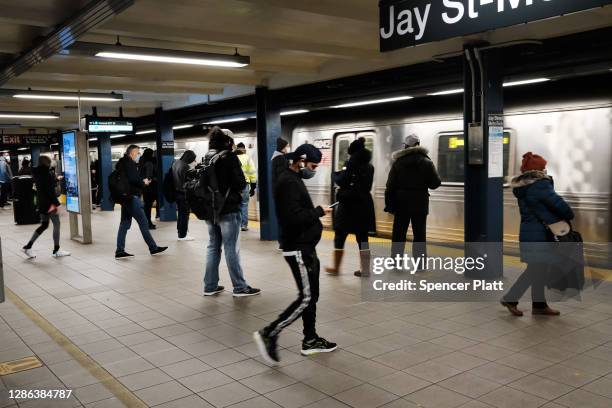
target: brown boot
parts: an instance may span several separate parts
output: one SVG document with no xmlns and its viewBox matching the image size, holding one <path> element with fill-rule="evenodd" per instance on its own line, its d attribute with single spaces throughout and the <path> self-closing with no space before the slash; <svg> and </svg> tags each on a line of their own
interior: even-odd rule
<svg viewBox="0 0 612 408">
<path fill-rule="evenodd" d="M 333 275 L 338 275 L 340 271 L 340 268 L 344 254 L 344 250 L 340 249 L 336 249 L 333 253 L 333 267 L 326 267 L 325 269 L 326 273 Z"/>
<path fill-rule="evenodd" d="M 509 310 L 511 314 L 518 317 L 522 317 L 523 316 L 523 312 L 518 309 L 517 305 L 512 304 L 504 301 L 500 301 L 501 305 L 505 307 Z"/>
<path fill-rule="evenodd" d="M 370 250 L 360 250 L 360 270 L 355 272 L 354 273 L 355 276 L 360 277 L 368 277 L 370 274 L 370 264 L 371 254 Z"/>
<path fill-rule="evenodd" d="M 558 316 L 560 315 L 560 311 L 551 308 L 547 306 L 548 307 L 539 309 L 538 308 L 532 309 L 532 315 L 539 315 L 554 316 Z"/>
</svg>

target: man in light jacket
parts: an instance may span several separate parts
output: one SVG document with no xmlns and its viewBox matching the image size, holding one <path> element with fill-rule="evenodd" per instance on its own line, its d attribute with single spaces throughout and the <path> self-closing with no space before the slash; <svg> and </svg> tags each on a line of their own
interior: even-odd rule
<svg viewBox="0 0 612 408">
<path fill-rule="evenodd" d="M 1 155 L 0 158 L 0 208 L 4 208 L 7 204 L 9 194 L 11 186 L 13 175 L 11 168 L 7 160 L 5 155 Z"/>
</svg>

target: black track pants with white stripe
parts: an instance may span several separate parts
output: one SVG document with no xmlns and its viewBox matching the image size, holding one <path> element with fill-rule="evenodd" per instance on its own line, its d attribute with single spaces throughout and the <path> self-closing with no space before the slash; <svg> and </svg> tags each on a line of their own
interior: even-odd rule
<svg viewBox="0 0 612 408">
<path fill-rule="evenodd" d="M 314 249 L 289 252 L 282 253 L 290 267 L 298 288 L 298 297 L 285 311 L 281 313 L 277 319 L 264 329 L 265 334 L 271 336 L 276 336 L 286 327 L 292 323 L 301 316 L 303 321 L 304 328 L 303 332 L 305 340 L 309 340 L 317 337 L 315 326 L 316 320 L 316 305 L 319 295 L 319 280 L 320 264 L 316 252 Z"/>
</svg>

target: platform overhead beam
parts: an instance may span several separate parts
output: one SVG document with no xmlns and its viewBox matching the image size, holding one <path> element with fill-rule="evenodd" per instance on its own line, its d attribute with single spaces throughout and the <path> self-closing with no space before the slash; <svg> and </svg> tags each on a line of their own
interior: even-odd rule
<svg viewBox="0 0 612 408">
<path fill-rule="evenodd" d="M 273 92 L 266 87 L 256 87 L 257 121 L 258 175 L 259 202 L 260 208 L 260 239 L 266 241 L 272 241 L 278 239 L 278 224 L 273 196 L 272 185 L 272 174 L 271 157 L 276 149 L 276 139 L 281 136 L 281 125 L 280 108 Z"/>
<path fill-rule="evenodd" d="M 87 5 L 32 47 L 21 54 L 17 59 L 13 61 L 5 67 L 0 68 L 0 85 L 4 84 L 73 44 L 78 38 L 90 30 L 99 25 L 106 22 L 111 18 L 133 5 L 134 0 L 94 0 Z"/>
<path fill-rule="evenodd" d="M 504 170 L 503 137 L 504 133 L 503 112 L 503 70 L 501 64 L 501 50 L 497 49 L 481 50 L 479 45 L 466 46 L 464 52 L 464 124 L 465 146 L 465 189 L 464 193 L 465 213 L 465 234 L 466 252 L 487 252 L 487 267 L 483 277 L 495 278 L 503 275 L 503 175 Z"/>
</svg>

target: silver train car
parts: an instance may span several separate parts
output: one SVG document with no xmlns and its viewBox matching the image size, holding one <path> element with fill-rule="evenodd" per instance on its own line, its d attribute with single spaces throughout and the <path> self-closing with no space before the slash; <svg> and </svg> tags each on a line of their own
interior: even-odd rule
<svg viewBox="0 0 612 408">
<path fill-rule="evenodd" d="M 505 112 L 504 153 L 504 240 L 510 253 L 517 249 L 519 214 L 516 200 L 508 183 L 519 171 L 523 152 L 533 151 L 548 159 L 548 172 L 554 177 L 556 190 L 566 199 L 576 213 L 574 225 L 584 236 L 590 256 L 605 261 L 609 256 L 612 228 L 610 216 L 612 145 L 612 97 L 578 102 L 538 103 L 509 107 Z M 384 212 L 384 192 L 393 152 L 402 148 L 404 137 L 413 132 L 420 136 L 422 146 L 428 149 L 443 181 L 441 188 L 431 192 L 428 239 L 433 242 L 458 243 L 463 242 L 464 214 L 463 179 L 464 141 L 462 112 L 452 112 L 443 114 L 416 113 L 393 117 L 385 114 L 379 114 L 356 121 L 337 119 L 297 119 L 296 126 L 286 133 L 292 147 L 311 142 L 323 151 L 323 160 L 315 177 L 305 181 L 315 204 L 328 204 L 334 202 L 334 187 L 331 181 L 331 172 L 341 169 L 347 157 L 348 144 L 360 136 L 366 138 L 368 148 L 372 150 L 375 179 L 372 193 L 375 203 L 378 236 L 391 236 L 392 216 Z M 208 142 L 205 138 L 178 140 L 176 146 L 177 157 L 188 147 L 200 155 L 206 151 Z M 257 163 L 256 136 L 254 130 L 235 133 L 236 143 L 244 142 L 249 153 Z M 257 198 L 253 196 L 250 207 L 250 219 L 259 219 Z M 327 217 L 323 222 L 327 227 L 331 227 L 331 218 Z"/>
</svg>

